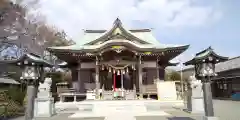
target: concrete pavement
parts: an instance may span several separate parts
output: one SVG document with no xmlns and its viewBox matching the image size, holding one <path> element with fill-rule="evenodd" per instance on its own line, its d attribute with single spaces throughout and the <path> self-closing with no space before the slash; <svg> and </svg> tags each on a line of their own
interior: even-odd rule
<svg viewBox="0 0 240 120">
<path fill-rule="evenodd" d="M 102 111 L 106 113 L 110 113 L 107 111 L 111 110 L 112 111 L 110 115 L 108 116 L 103 116 L 83 117 L 69 117 L 75 115 L 77 116 L 76 112 L 68 113 L 62 113 L 54 116 L 50 118 L 38 118 L 35 120 L 112 120 L 110 119 L 119 120 L 117 119 L 126 120 L 201 120 L 202 116 L 203 115 L 191 114 L 187 113 L 183 111 L 172 106 L 169 106 L 169 104 L 159 104 L 156 102 L 154 103 L 149 103 L 145 104 L 145 116 L 143 113 L 144 109 L 140 108 L 142 106 L 135 107 L 134 109 L 134 106 L 126 109 L 125 110 L 121 108 L 120 111 L 127 111 L 127 113 L 121 112 L 123 113 L 115 114 L 118 112 L 112 112 L 115 111 L 111 108 L 103 108 L 98 110 Z M 221 100 L 214 100 L 214 105 L 215 115 L 219 117 L 219 120 L 239 120 L 240 116 L 240 102 L 235 101 Z M 143 112 L 142 113 L 136 114 L 138 110 L 134 112 L 131 113 L 132 110 L 135 110 L 138 109 Z M 85 113 L 92 114 L 90 109 L 93 109 L 88 107 L 88 111 L 85 111 Z M 24 120 L 23 116 L 22 118 L 18 118 L 13 120 Z M 84 112 L 79 110 L 80 114 Z"/>
</svg>

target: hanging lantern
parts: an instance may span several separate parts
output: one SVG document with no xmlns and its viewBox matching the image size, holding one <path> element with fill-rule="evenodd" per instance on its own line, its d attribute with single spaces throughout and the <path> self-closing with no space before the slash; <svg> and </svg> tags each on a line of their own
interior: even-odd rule
<svg viewBox="0 0 240 120">
<path fill-rule="evenodd" d="M 123 68 L 122 73 L 123 74 L 125 74 L 125 70 Z"/>
<path fill-rule="evenodd" d="M 102 70 L 106 69 L 105 68 L 103 64 L 102 66 Z"/>
<path fill-rule="evenodd" d="M 118 70 L 117 73 L 117 75 L 120 75 L 120 70 Z"/>
<path fill-rule="evenodd" d="M 132 65 L 132 69 L 135 70 L 136 70 L 135 65 Z"/>
<path fill-rule="evenodd" d="M 109 67 L 109 72 L 111 72 L 111 67 Z"/>
<path fill-rule="evenodd" d="M 127 74 L 129 71 L 128 66 L 126 69 Z"/>
</svg>

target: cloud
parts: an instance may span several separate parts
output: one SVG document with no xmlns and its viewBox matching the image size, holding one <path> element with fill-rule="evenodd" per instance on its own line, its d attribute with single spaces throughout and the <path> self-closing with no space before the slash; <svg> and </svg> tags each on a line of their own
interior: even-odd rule
<svg viewBox="0 0 240 120">
<path fill-rule="evenodd" d="M 220 12 L 215 10 L 210 6 L 203 6 L 192 4 L 194 0 L 39 0 L 37 7 L 37 11 L 44 15 L 49 23 L 54 25 L 66 31 L 69 36 L 76 37 L 84 29 L 100 29 L 107 28 L 111 26 L 114 19 L 119 16 L 126 26 L 130 27 L 134 27 L 134 21 L 140 21 L 151 26 L 148 27 L 153 27 L 155 28 L 163 26 L 166 27 L 176 27 L 197 26 L 201 26 L 210 22 L 218 20 L 221 16 Z"/>
</svg>

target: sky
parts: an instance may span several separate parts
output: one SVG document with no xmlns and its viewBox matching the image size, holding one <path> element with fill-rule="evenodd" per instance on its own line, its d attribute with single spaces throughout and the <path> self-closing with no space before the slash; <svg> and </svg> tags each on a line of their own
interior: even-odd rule
<svg viewBox="0 0 240 120">
<path fill-rule="evenodd" d="M 238 0 L 39 0 L 37 6 L 32 14 L 42 14 L 48 23 L 66 31 L 67 35 L 75 41 L 80 40 L 84 29 L 109 29 L 112 25 L 114 21 L 118 16 L 127 28 L 151 28 L 156 39 L 163 44 L 188 44 L 190 45 L 189 49 L 174 59 L 173 62 L 184 62 L 190 59 L 198 52 L 210 46 L 218 53 L 224 56 L 235 57 L 240 55 L 239 50 L 240 52 L 240 18 L 239 9 L 240 1 Z"/>
</svg>

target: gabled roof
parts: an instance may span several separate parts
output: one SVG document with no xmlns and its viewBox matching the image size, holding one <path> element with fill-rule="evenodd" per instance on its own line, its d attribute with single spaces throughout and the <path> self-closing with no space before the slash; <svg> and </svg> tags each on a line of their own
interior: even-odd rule
<svg viewBox="0 0 240 120">
<path fill-rule="evenodd" d="M 221 63 L 216 64 L 215 70 L 217 73 L 231 70 L 236 69 L 240 69 L 240 56 L 236 57 L 235 57 L 228 60 L 224 62 L 219 62 Z M 183 69 L 182 72 L 189 71 L 194 71 L 194 66 L 191 66 L 191 67 Z"/>
<path fill-rule="evenodd" d="M 173 48 L 173 49 L 177 48 L 181 49 L 182 48 L 187 49 L 189 45 L 178 45 L 162 44 L 154 37 L 150 29 L 142 29 L 128 30 L 124 28 L 120 20 L 116 19 L 113 25 L 113 27 L 109 30 L 85 30 L 84 34 L 82 38 L 76 41 L 76 44 L 68 46 L 50 47 L 47 49 L 58 50 L 88 50 L 92 49 L 95 50 L 98 48 L 104 47 L 105 45 L 115 43 L 123 44 L 127 44 L 136 47 L 134 48 L 145 49 L 160 49 Z M 115 37 L 116 38 L 111 38 L 111 37 Z M 114 33 L 116 32 L 117 34 Z"/>
<path fill-rule="evenodd" d="M 29 64 L 30 62 L 31 64 L 34 63 L 37 65 L 43 66 L 47 66 L 50 67 L 54 65 L 52 64 L 38 56 L 34 54 L 30 54 L 32 53 L 28 54 L 25 54 L 18 59 L 16 60 L 6 60 L 0 61 L 2 63 L 16 64 L 17 66 L 17 63 L 21 62 L 25 62 L 23 61 L 27 60 Z"/>
<path fill-rule="evenodd" d="M 217 63 L 222 62 L 223 62 L 229 59 L 227 58 L 229 57 L 224 57 L 219 55 L 215 53 L 213 49 L 210 47 L 208 47 L 208 48 L 196 54 L 194 58 L 189 61 L 188 61 L 183 64 L 188 65 L 194 65 L 196 62 L 206 59 L 211 56 L 212 57 L 216 58 L 217 59 L 219 60 L 215 62 Z"/>
<path fill-rule="evenodd" d="M 160 45 L 159 41 L 155 38 L 151 30 L 149 29 L 130 29 L 132 30 L 128 30 L 131 34 L 146 42 L 150 44 Z M 107 32 L 109 31 L 106 30 L 85 30 L 84 33 L 83 37 L 78 40 L 76 40 L 76 43 L 79 45 L 84 45 L 93 41 L 97 39 Z"/>
<path fill-rule="evenodd" d="M 105 32 L 96 39 L 88 43 L 86 43 L 91 45 L 103 40 L 106 40 L 111 39 L 112 36 L 117 35 L 125 35 L 122 37 L 126 37 L 126 39 L 133 39 L 141 43 L 145 44 L 149 44 L 148 42 L 142 39 L 141 39 L 137 36 L 136 36 L 133 34 L 128 30 L 123 27 L 122 23 L 118 17 L 114 22 L 113 27 L 109 30 Z"/>
</svg>

